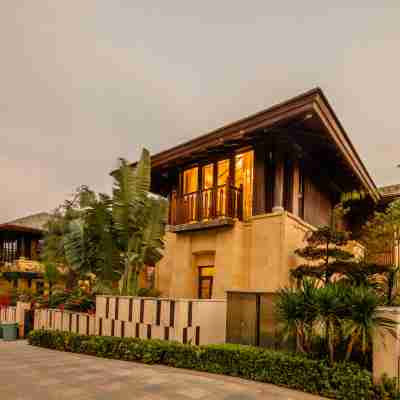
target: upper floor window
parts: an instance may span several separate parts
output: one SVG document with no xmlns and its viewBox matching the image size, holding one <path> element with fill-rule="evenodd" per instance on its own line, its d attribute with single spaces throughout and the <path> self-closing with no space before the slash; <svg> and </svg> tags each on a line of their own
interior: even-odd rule
<svg viewBox="0 0 400 400">
<path fill-rule="evenodd" d="M 236 218 L 248 217 L 252 215 L 253 185 L 253 151 L 247 151 L 228 158 L 189 168 L 183 171 L 180 177 L 180 186 L 177 194 L 171 196 L 170 220 L 174 224 L 197 222 L 221 217 Z"/>
<path fill-rule="evenodd" d="M 253 151 L 247 151 L 247 152 L 236 155 L 235 160 L 235 187 L 243 187 L 243 214 L 246 219 L 252 215 L 253 195 L 253 162 L 254 156 Z"/>
<path fill-rule="evenodd" d="M 204 166 L 203 165 L 202 176 L 202 184 L 203 188 L 202 189 L 206 190 L 211 189 L 214 185 L 214 166 L 213 164 L 209 164 Z"/>
<path fill-rule="evenodd" d="M 184 171 L 183 178 L 183 193 L 186 194 L 192 193 L 197 191 L 198 189 L 198 169 L 199 168 L 195 167 Z"/>
</svg>

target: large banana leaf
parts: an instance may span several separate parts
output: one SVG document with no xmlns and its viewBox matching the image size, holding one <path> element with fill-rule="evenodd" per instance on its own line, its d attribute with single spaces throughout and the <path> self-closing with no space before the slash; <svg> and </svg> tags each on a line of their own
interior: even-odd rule
<svg viewBox="0 0 400 400">
<path fill-rule="evenodd" d="M 164 247 L 164 243 L 163 239 L 165 234 L 165 230 L 168 208 L 168 204 L 166 200 L 158 198 L 157 199 L 151 198 L 150 201 L 148 221 L 143 234 L 144 254 L 144 262 L 148 265 L 153 265 L 160 260 L 163 256 L 161 251 Z"/>
<path fill-rule="evenodd" d="M 72 268 L 76 273 L 81 274 L 84 268 L 85 253 L 83 236 L 84 234 L 83 221 L 78 219 L 70 222 L 70 231 L 64 237 L 63 243 L 64 247 L 66 260 L 70 268 Z"/>
<path fill-rule="evenodd" d="M 148 203 L 148 195 L 150 188 L 151 174 L 150 153 L 144 148 L 140 161 L 134 171 L 125 159 L 120 159 L 120 169 L 114 174 L 115 182 L 113 192 L 113 218 L 116 230 L 119 231 L 124 247 L 127 248 L 131 237 L 134 232 L 140 229 L 144 222 L 144 215 L 143 210 Z"/>
</svg>

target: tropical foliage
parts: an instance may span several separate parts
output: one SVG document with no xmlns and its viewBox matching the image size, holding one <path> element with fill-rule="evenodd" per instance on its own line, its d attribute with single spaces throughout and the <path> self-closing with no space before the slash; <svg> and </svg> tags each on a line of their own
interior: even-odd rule
<svg viewBox="0 0 400 400">
<path fill-rule="evenodd" d="M 306 237 L 306 246 L 296 250 L 296 254 L 306 261 L 291 271 L 295 284 L 293 288 L 286 288 L 280 291 L 276 304 L 276 313 L 286 339 L 290 337 L 296 338 L 297 349 L 302 352 L 313 352 L 322 346 L 320 353 L 329 355 L 330 362 L 340 359 L 350 360 L 357 353 L 362 355 L 365 362 L 371 349 L 372 337 L 377 332 L 387 331 L 395 336 L 395 323 L 379 315 L 378 306 L 392 303 L 395 293 L 397 270 L 393 265 L 379 264 L 376 259 L 361 256 L 355 257 L 352 252 L 348 251 L 351 237 L 350 232 L 340 230 L 340 225 L 333 223 L 331 227 L 325 226 L 308 233 Z M 376 244 L 379 237 L 389 231 L 391 238 L 396 231 L 393 224 L 396 207 L 389 207 L 388 216 L 384 213 L 375 215 L 374 224 L 388 220 L 391 228 L 374 228 L 371 220 L 365 230 L 370 236 L 364 235 Z M 387 243 L 394 244 L 387 237 Z M 365 239 L 364 244 L 369 243 Z"/>
<path fill-rule="evenodd" d="M 112 196 L 97 194 L 86 187 L 80 187 L 73 199 L 64 203 L 54 214 L 48 225 L 48 233 L 45 238 L 44 244 L 43 259 L 46 264 L 55 264 L 67 266 L 70 279 L 68 288 L 76 287 L 78 279 L 85 280 L 95 278 L 93 289 L 95 292 L 110 293 L 119 281 L 119 293 L 125 295 L 137 295 L 139 288 L 139 275 L 145 265 L 153 265 L 161 259 L 162 255 L 167 209 L 167 201 L 150 193 L 151 176 L 150 169 L 150 153 L 143 149 L 141 159 L 134 170 L 125 159 L 121 159 L 119 169 L 113 173 L 114 183 Z"/>
<path fill-rule="evenodd" d="M 377 309 L 380 304 L 380 297 L 373 289 L 363 286 L 356 287 L 350 286 L 343 281 L 331 282 L 322 286 L 317 280 L 310 278 L 305 278 L 297 288 L 285 288 L 280 291 L 276 303 L 276 314 L 281 326 L 285 339 L 292 337 L 296 338 L 298 351 L 305 353 L 318 351 L 319 339 L 322 339 L 323 353 L 328 354 L 331 362 L 340 359 L 350 360 L 355 349 L 362 353 L 365 359 L 366 353 L 371 350 L 372 336 L 378 331 L 387 330 L 392 336 L 396 334 L 395 325 L 391 320 L 381 316 Z"/>
<path fill-rule="evenodd" d="M 162 258 L 163 241 L 167 212 L 167 202 L 149 195 L 151 174 L 150 169 L 150 153 L 145 149 L 135 171 L 130 167 L 126 160 L 120 159 L 120 167 L 115 174 L 115 182 L 113 192 L 113 201 L 112 215 L 124 266 L 120 289 L 122 294 L 136 295 L 138 290 L 138 280 L 139 274 L 146 263 L 153 265 Z"/>
<path fill-rule="evenodd" d="M 95 295 L 89 291 L 79 288 L 72 290 L 65 289 L 63 290 L 56 290 L 51 294 L 44 295 L 40 296 L 36 296 L 33 300 L 35 307 L 40 308 L 58 308 L 62 310 L 67 310 L 79 312 L 89 312 L 94 311 L 95 307 Z"/>
</svg>

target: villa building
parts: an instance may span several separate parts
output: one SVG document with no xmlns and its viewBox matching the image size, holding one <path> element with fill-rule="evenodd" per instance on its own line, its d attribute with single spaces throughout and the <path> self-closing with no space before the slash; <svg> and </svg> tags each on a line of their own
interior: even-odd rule
<svg viewBox="0 0 400 400">
<path fill-rule="evenodd" d="M 41 246 L 40 244 L 44 234 L 44 226 L 50 215 L 46 213 L 40 213 L 1 224 L 0 225 L 0 290 L 7 291 L 13 288 L 21 290 L 28 289 L 39 292 L 43 291 L 44 286 L 43 275 L 43 267 L 39 260 Z"/>
<path fill-rule="evenodd" d="M 324 94 L 320 89 L 315 89 L 259 113 L 152 156 L 152 191 L 169 198 L 170 206 L 165 255 L 156 268 L 156 284 L 164 296 L 188 298 L 223 298 L 228 290 L 258 290 L 273 293 L 288 283 L 290 269 L 300 262 L 293 251 L 304 244 L 305 233 L 314 227 L 330 224 L 333 208 L 339 201 L 342 193 L 356 190 L 366 192 L 370 202 L 376 203 L 382 200 L 381 195 Z"/>
</svg>

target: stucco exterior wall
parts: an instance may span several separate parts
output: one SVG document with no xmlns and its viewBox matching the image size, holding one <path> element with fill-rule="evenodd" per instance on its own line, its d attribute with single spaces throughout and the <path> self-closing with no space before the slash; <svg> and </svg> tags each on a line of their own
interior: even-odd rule
<svg viewBox="0 0 400 400">
<path fill-rule="evenodd" d="M 391 332 L 383 328 L 378 328 L 373 337 L 373 378 L 376 383 L 380 382 L 383 374 L 385 374 L 390 378 L 398 378 L 398 366 L 400 354 L 400 307 L 381 307 L 379 310 L 379 316 L 393 321 L 394 325 Z"/>
<path fill-rule="evenodd" d="M 286 212 L 255 216 L 244 222 L 237 221 L 233 227 L 225 227 L 191 232 L 167 233 L 165 255 L 156 268 L 156 286 L 161 291 L 163 296 L 182 298 L 196 298 L 198 294 L 198 266 L 215 265 L 215 273 L 213 285 L 213 298 L 225 298 L 227 290 L 261 290 L 269 292 L 273 292 L 289 283 L 289 269 L 295 266 L 298 260 L 293 251 L 304 245 L 305 233 L 313 227 L 293 215 Z"/>
</svg>

